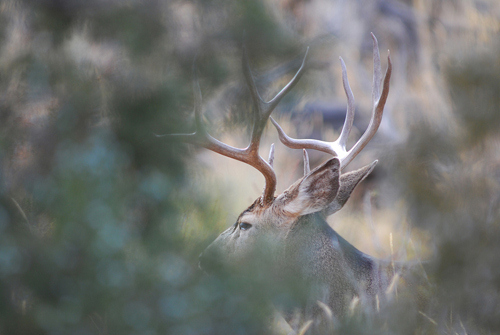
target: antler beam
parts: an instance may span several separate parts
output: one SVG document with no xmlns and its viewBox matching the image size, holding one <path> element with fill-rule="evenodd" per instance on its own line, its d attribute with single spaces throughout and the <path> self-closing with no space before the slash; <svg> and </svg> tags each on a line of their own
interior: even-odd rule
<svg viewBox="0 0 500 335">
<path fill-rule="evenodd" d="M 264 175 L 266 184 L 262 198 L 262 204 L 270 204 L 274 199 L 277 181 L 276 175 L 272 166 L 272 158 L 270 164 L 258 154 L 261 137 L 271 113 L 282 99 L 293 87 L 298 81 L 304 72 L 305 64 L 309 49 L 307 49 L 301 65 L 295 75 L 285 87 L 273 98 L 267 102 L 263 100 L 258 92 L 249 64 L 246 48 L 243 48 L 242 66 L 247 86 L 248 86 L 254 107 L 254 120 L 251 138 L 248 146 L 243 149 L 233 147 L 221 142 L 210 135 L 207 131 L 202 119 L 202 94 L 196 74 L 196 70 L 193 66 L 194 78 L 193 88 L 195 99 L 195 104 L 194 108 L 196 129 L 194 133 L 188 134 L 176 134 L 170 135 L 181 138 L 181 140 L 204 147 L 210 150 L 223 155 L 243 162 L 254 167 Z M 273 156 L 274 148 L 272 148 L 270 158 Z M 156 135 L 160 137 L 166 135 Z"/>
</svg>

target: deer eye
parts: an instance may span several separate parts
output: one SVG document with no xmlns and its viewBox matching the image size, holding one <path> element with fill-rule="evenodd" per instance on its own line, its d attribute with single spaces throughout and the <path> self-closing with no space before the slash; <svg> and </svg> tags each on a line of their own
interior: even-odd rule
<svg viewBox="0 0 500 335">
<path fill-rule="evenodd" d="M 245 230 L 244 231 L 249 229 L 253 226 L 250 224 L 245 222 L 241 222 L 239 225 L 241 230 Z"/>
</svg>

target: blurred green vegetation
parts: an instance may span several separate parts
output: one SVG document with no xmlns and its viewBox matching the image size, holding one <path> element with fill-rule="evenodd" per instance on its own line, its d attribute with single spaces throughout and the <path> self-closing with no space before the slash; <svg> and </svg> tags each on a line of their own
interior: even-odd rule
<svg viewBox="0 0 500 335">
<path fill-rule="evenodd" d="M 409 202 L 409 218 L 414 226 L 421 227 L 431 233 L 435 250 L 429 272 L 432 276 L 435 296 L 432 302 L 432 314 L 442 318 L 446 314 L 447 321 L 437 319 L 435 331 L 439 333 L 447 333 L 453 330 L 464 333 L 494 334 L 500 329 L 500 273 L 498 269 L 498 248 L 500 244 L 500 221 L 499 202 L 500 198 L 499 167 L 499 117 L 498 84 L 500 77 L 499 36 L 491 40 L 488 49 L 479 52 L 474 48 L 451 55 L 444 73 L 453 108 L 454 118 L 444 125 L 421 122 L 415 125 L 407 142 L 396 149 L 394 169 L 398 188 Z"/>
<path fill-rule="evenodd" d="M 225 198 L 189 181 L 189 168 L 198 162 L 184 144 L 157 138 L 153 134 L 192 131 L 192 68 L 195 57 L 204 96 L 219 92 L 240 73 L 241 44 L 244 40 L 254 68 L 267 68 L 304 52 L 297 35 L 279 23 L 265 1 L 244 0 L 178 1 L 22 0 L 0 2 L 0 302 L 0 334 L 267 334 L 273 308 L 269 302 L 286 303 L 301 298 L 300 283 L 292 281 L 277 287 L 265 279 L 272 270 L 261 253 L 238 276 L 221 270 L 221 276 L 206 276 L 198 269 L 198 256 L 228 218 Z M 445 124 L 426 121 L 410 122 L 406 140 L 387 146 L 391 153 L 384 153 L 390 195 L 405 198 L 409 225 L 430 232 L 433 256 L 427 269 L 429 280 L 419 292 L 427 302 L 424 307 L 402 297 L 375 317 L 357 314 L 338 327 L 341 333 L 394 333 L 401 334 L 496 333 L 500 327 L 500 269 L 497 252 L 500 245 L 500 188 L 499 121 L 500 41 L 495 41 L 479 54 L 474 49 L 449 58 L 444 74 L 443 84 L 452 104 L 452 120 Z M 244 93 L 226 109 L 229 116 L 215 116 L 243 123 L 247 120 L 248 98 Z M 198 223 L 207 223 L 202 232 L 193 229 Z M 217 132 L 224 128 L 217 122 L 210 126 Z M 201 222 L 185 223 L 194 217 Z"/>
<path fill-rule="evenodd" d="M 197 266 L 197 255 L 203 250 L 207 236 L 184 238 L 182 202 L 204 203 L 210 194 L 186 193 L 185 164 L 191 159 L 184 146 L 155 138 L 154 133 L 170 133 L 189 128 L 189 112 L 192 108 L 191 69 L 196 53 L 204 81 L 216 86 L 222 83 L 230 70 L 217 50 L 206 47 L 218 42 L 240 52 L 243 31 L 252 54 L 266 57 L 259 49 L 276 52 L 286 48 L 286 43 L 278 40 L 280 33 L 259 1 L 217 1 L 202 3 L 149 1 L 47 1 L 7 1 L 2 3 L 0 15 L 2 42 L 0 64 L 0 156 L 2 167 L 0 190 L 0 334 L 262 334 L 269 305 L 251 284 L 253 278 L 238 281 L 203 277 Z M 229 14 L 205 31 L 206 35 L 185 49 L 180 48 L 184 26 L 193 20 L 192 13 L 216 12 L 221 5 Z M 276 33 L 263 35 L 262 30 Z"/>
</svg>

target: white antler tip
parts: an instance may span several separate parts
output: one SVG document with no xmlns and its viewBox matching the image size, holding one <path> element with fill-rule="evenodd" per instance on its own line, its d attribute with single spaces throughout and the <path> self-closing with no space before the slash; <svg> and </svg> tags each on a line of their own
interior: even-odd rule
<svg viewBox="0 0 500 335">
<path fill-rule="evenodd" d="M 271 167 L 273 167 L 274 159 L 274 155 L 275 147 L 273 142 L 270 147 L 269 158 L 268 157 L 268 162 Z"/>
<path fill-rule="evenodd" d="M 304 176 L 308 174 L 309 174 L 310 170 L 310 166 L 308 154 L 306 150 L 307 149 L 303 149 L 303 153 L 304 167 Z"/>
</svg>

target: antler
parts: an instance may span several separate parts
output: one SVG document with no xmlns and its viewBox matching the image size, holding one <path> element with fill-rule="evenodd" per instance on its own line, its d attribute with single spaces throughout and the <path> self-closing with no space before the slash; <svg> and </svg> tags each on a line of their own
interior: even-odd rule
<svg viewBox="0 0 500 335">
<path fill-rule="evenodd" d="M 383 83 L 382 93 L 380 93 L 380 87 L 382 80 L 382 75 L 379 51 L 377 39 L 372 32 L 373 46 L 373 57 L 374 65 L 373 78 L 372 101 L 373 106 L 371 119 L 367 129 L 362 136 L 350 150 L 346 150 L 346 143 L 353 124 L 355 110 L 354 103 L 354 97 L 347 78 L 347 73 L 345 64 L 342 58 L 340 58 L 342 69 L 342 76 L 344 89 L 348 100 L 346 119 L 339 138 L 333 142 L 328 142 L 311 139 L 294 139 L 285 134 L 283 130 L 275 120 L 271 116 L 271 121 L 277 129 L 281 141 L 286 147 L 297 149 L 313 149 L 327 153 L 339 158 L 341 162 L 341 169 L 345 168 L 369 142 L 378 130 L 382 119 L 383 111 L 389 92 L 389 85 L 392 69 L 390 54 L 388 56 L 388 66 Z"/>
<path fill-rule="evenodd" d="M 304 58 L 300 67 L 295 75 L 291 80 L 274 98 L 267 102 L 263 100 L 258 92 L 249 64 L 247 53 L 244 46 L 242 61 L 243 70 L 246 82 L 250 92 L 254 107 L 254 120 L 251 138 L 249 145 L 243 149 L 232 147 L 212 137 L 207 131 L 202 120 L 202 96 L 195 69 L 193 87 L 195 98 L 195 108 L 194 106 L 196 131 L 194 133 L 188 134 L 173 134 L 187 142 L 205 147 L 210 150 L 228 157 L 241 161 L 250 165 L 257 169 L 264 175 L 266 184 L 264 190 L 261 200 L 263 204 L 270 204 L 273 200 L 277 182 L 276 175 L 272 166 L 274 154 L 274 146 L 272 146 L 268 164 L 258 153 L 261 137 L 268 119 L 274 109 L 285 95 L 289 92 L 302 76 L 309 48 L 307 48 Z"/>
</svg>

